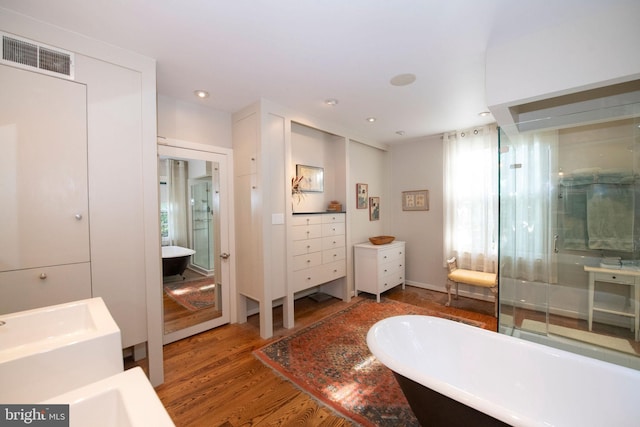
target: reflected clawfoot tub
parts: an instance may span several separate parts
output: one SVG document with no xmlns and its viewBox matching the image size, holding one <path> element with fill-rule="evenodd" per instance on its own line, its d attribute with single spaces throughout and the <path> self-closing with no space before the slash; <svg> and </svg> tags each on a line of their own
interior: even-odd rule
<svg viewBox="0 0 640 427">
<path fill-rule="evenodd" d="M 163 277 L 178 275 L 182 275 L 188 264 L 189 259 L 195 252 L 194 250 L 177 246 L 162 246 L 162 265 Z"/>
</svg>

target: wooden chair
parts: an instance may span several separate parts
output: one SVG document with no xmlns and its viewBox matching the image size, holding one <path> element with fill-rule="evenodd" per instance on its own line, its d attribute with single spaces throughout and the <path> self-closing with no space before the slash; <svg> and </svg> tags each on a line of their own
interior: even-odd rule
<svg viewBox="0 0 640 427">
<path fill-rule="evenodd" d="M 448 301 L 445 305 L 450 307 L 451 301 L 451 286 L 452 282 L 455 283 L 455 299 L 458 299 L 458 284 L 461 283 L 474 286 L 489 288 L 493 294 L 495 302 L 494 311 L 494 316 L 497 317 L 498 309 L 498 304 L 497 291 L 498 287 L 496 274 L 463 269 L 459 269 L 457 266 L 457 261 L 455 257 L 453 257 L 447 261 L 448 273 L 446 286 L 448 295 Z"/>
</svg>

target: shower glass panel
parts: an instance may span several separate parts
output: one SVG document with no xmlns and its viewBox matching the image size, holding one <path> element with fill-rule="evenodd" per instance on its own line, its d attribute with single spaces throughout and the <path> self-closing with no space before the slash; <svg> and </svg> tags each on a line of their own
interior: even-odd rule
<svg viewBox="0 0 640 427">
<path fill-rule="evenodd" d="M 640 178 L 640 92 L 636 90 L 634 103 L 626 94 L 622 103 L 600 102 L 608 108 L 581 108 L 578 112 L 564 113 L 570 105 L 539 105 L 542 111 L 538 117 L 531 116 L 536 110 L 530 106 L 521 110 L 528 119 L 500 129 L 500 231 L 499 268 L 500 332 L 592 357 L 634 368 L 640 368 Z"/>
<path fill-rule="evenodd" d="M 204 179 L 196 181 L 191 184 L 191 200 L 192 240 L 193 244 L 192 247 L 196 252 L 192 258 L 192 264 L 208 272 L 213 272 L 214 263 L 213 233 L 212 186 L 211 179 Z"/>
</svg>

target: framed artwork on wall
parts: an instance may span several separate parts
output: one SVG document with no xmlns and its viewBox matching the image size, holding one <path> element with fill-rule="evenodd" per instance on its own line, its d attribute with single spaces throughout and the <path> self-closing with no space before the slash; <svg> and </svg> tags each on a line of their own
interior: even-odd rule
<svg viewBox="0 0 640 427">
<path fill-rule="evenodd" d="M 380 210 L 379 212 L 380 204 L 380 198 L 378 197 L 370 197 L 369 200 L 369 213 L 370 221 L 375 221 L 379 220 Z"/>
<path fill-rule="evenodd" d="M 357 203 L 357 209 L 366 209 L 368 206 L 368 184 L 361 183 L 357 183 L 356 185 Z"/>
<path fill-rule="evenodd" d="M 323 168 L 298 164 L 296 166 L 296 175 L 299 180 L 299 184 L 301 192 L 323 192 L 324 184 Z"/>
<path fill-rule="evenodd" d="M 415 190 L 413 191 L 402 191 L 402 211 L 429 211 L 429 205 L 428 190 Z"/>
</svg>

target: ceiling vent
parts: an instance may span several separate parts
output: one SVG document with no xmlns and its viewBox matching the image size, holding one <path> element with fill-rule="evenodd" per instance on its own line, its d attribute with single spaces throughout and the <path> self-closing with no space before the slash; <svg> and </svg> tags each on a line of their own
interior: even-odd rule
<svg viewBox="0 0 640 427">
<path fill-rule="evenodd" d="M 50 75 L 74 80 L 74 54 L 69 52 L 32 41 L 14 36 L 1 33 L 2 39 L 2 56 L 1 63 Z"/>
</svg>

